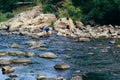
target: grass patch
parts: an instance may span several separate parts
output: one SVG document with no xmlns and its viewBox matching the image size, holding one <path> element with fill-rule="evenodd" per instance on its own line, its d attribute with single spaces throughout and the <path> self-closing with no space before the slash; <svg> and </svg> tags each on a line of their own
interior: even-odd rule
<svg viewBox="0 0 120 80">
<path fill-rule="evenodd" d="M 8 19 L 6 16 L 6 14 L 0 13 L 0 22 L 7 21 Z"/>
</svg>

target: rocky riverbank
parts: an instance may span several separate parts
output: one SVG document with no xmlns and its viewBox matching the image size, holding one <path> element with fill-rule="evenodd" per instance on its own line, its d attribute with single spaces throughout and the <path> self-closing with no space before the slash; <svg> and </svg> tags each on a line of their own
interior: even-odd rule
<svg viewBox="0 0 120 80">
<path fill-rule="evenodd" d="M 71 18 L 70 21 L 70 25 L 71 33 L 70 31 L 66 29 L 67 22 L 66 18 L 59 18 L 58 20 L 54 14 L 45 14 L 43 13 L 41 8 L 37 6 L 38 7 L 33 7 L 33 8 L 27 11 L 21 13 L 17 15 L 13 18 L 5 22 L 0 23 L 0 30 L 5 30 L 7 32 L 14 34 L 26 35 L 30 36 L 34 38 L 39 38 L 40 36 L 44 36 L 43 30 L 42 29 L 47 26 L 49 26 L 53 23 L 52 22 L 54 23 L 53 27 L 49 28 L 52 30 L 50 30 L 51 32 L 50 33 L 54 32 L 58 35 L 67 37 L 78 38 L 78 41 L 90 41 L 91 38 L 98 38 L 102 37 L 109 38 L 119 38 L 120 36 L 120 26 L 105 25 L 101 26 L 99 25 L 93 26 L 89 25 L 85 25 L 81 22 L 80 21 L 76 21 L 75 25 L 72 20 Z"/>
</svg>

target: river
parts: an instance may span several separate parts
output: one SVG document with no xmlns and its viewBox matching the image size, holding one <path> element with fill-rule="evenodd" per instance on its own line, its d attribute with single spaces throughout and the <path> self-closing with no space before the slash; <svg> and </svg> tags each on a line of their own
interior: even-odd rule
<svg viewBox="0 0 120 80">
<path fill-rule="evenodd" d="M 14 78 L 17 80 L 36 80 L 36 77 L 38 74 L 43 75 L 49 78 L 54 78 L 62 76 L 69 80 L 73 74 L 77 74 L 77 75 L 81 74 L 84 75 L 83 80 L 120 80 L 120 49 L 116 48 L 115 45 L 108 42 L 112 40 L 113 39 L 91 39 L 91 41 L 89 42 L 76 42 L 76 39 L 66 38 L 61 36 L 57 36 L 54 34 L 53 34 L 48 37 L 41 37 L 38 39 L 32 39 L 31 37 L 25 36 L 15 35 L 11 34 L 7 35 L 2 35 L 2 33 L 1 32 L 0 43 L 0 50 L 6 51 L 6 52 L 14 50 L 18 50 L 26 52 L 33 52 L 37 55 L 37 54 L 41 54 L 45 52 L 51 52 L 55 53 L 58 57 L 57 59 L 46 59 L 35 56 L 30 58 L 28 58 L 32 60 L 32 63 L 28 65 L 24 66 L 25 65 L 19 65 L 13 66 L 15 70 L 15 72 L 11 73 L 11 74 L 15 74 L 18 76 Z M 38 49 L 40 48 L 34 49 L 29 49 L 25 42 L 30 41 L 28 40 L 39 41 L 45 44 L 45 46 L 41 48 L 46 48 L 46 50 Z M 71 67 L 70 69 L 66 70 L 58 70 L 54 69 L 54 65 L 59 62 L 63 62 L 68 63 Z M 5 74 L 2 74 L 1 67 L 0 69 L 0 80 L 4 80 L 7 79 L 10 74 Z M 19 44 L 20 48 L 10 48 L 10 45 L 14 42 L 18 44 Z M 1 57 L 5 59 L 22 58 L 27 58 L 25 57 L 20 56 L 16 57 L 9 56 L 7 57 Z"/>
</svg>

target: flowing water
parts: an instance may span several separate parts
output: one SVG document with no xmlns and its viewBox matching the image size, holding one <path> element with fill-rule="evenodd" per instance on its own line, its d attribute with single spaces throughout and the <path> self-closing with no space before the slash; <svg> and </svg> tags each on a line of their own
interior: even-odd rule
<svg viewBox="0 0 120 80">
<path fill-rule="evenodd" d="M 55 53 L 58 57 L 57 59 L 47 59 L 39 58 L 38 56 L 30 57 L 32 58 L 27 58 L 25 59 L 31 59 L 32 61 L 32 63 L 28 65 L 24 66 L 25 65 L 17 65 L 12 67 L 15 69 L 15 72 L 11 73 L 11 74 L 15 74 L 18 76 L 14 78 L 17 80 L 36 80 L 36 77 L 38 74 L 43 75 L 49 78 L 54 78 L 62 76 L 69 80 L 73 74 L 77 74 L 78 75 L 80 74 L 84 75 L 83 79 L 86 80 L 120 80 L 120 49 L 116 48 L 115 45 L 116 44 L 110 44 L 109 41 L 113 40 L 111 39 L 99 39 L 97 40 L 93 39 L 89 42 L 76 42 L 76 40 L 74 39 L 57 36 L 55 34 L 51 35 L 48 37 L 41 37 L 38 39 L 32 39 L 31 37 L 16 35 L 11 34 L 13 35 L 1 35 L 0 40 L 0 50 L 3 50 L 7 52 L 10 51 L 14 50 L 18 50 L 26 52 L 33 52 L 37 55 L 37 54 L 41 54 L 45 52 L 51 52 Z M 25 43 L 30 40 L 37 41 L 39 41 L 45 44 L 45 46 L 41 48 L 46 48 L 46 50 L 42 50 L 38 48 L 36 49 L 29 49 L 28 45 Z M 63 62 L 68 63 L 71 67 L 70 69 L 66 70 L 58 70 L 54 69 L 54 65 L 59 62 Z M 0 67 L 0 80 L 4 80 L 8 78 L 10 74 L 4 74 L 3 75 Z M 17 43 L 21 47 L 17 48 L 10 48 L 10 46 L 13 42 Z M 25 57 L 20 56 L 16 57 L 7 56 L 9 57 L 1 57 L 5 59 L 21 58 L 25 58 Z"/>
</svg>

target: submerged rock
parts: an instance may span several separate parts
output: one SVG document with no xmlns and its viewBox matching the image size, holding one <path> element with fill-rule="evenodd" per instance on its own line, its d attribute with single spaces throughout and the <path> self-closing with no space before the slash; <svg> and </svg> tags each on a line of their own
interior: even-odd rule
<svg viewBox="0 0 120 80">
<path fill-rule="evenodd" d="M 67 64 L 62 62 L 57 63 L 54 67 L 55 69 L 66 70 L 64 69 L 69 69 L 70 67 L 71 66 Z"/>
<path fill-rule="evenodd" d="M 12 67 L 8 66 L 4 66 L 3 68 L 2 66 L 2 71 L 5 75 L 6 74 L 14 72 L 14 69 Z"/>
<path fill-rule="evenodd" d="M 58 57 L 53 53 L 51 52 L 45 52 L 47 53 L 40 54 L 39 57 L 44 58 L 54 59 Z"/>
</svg>

